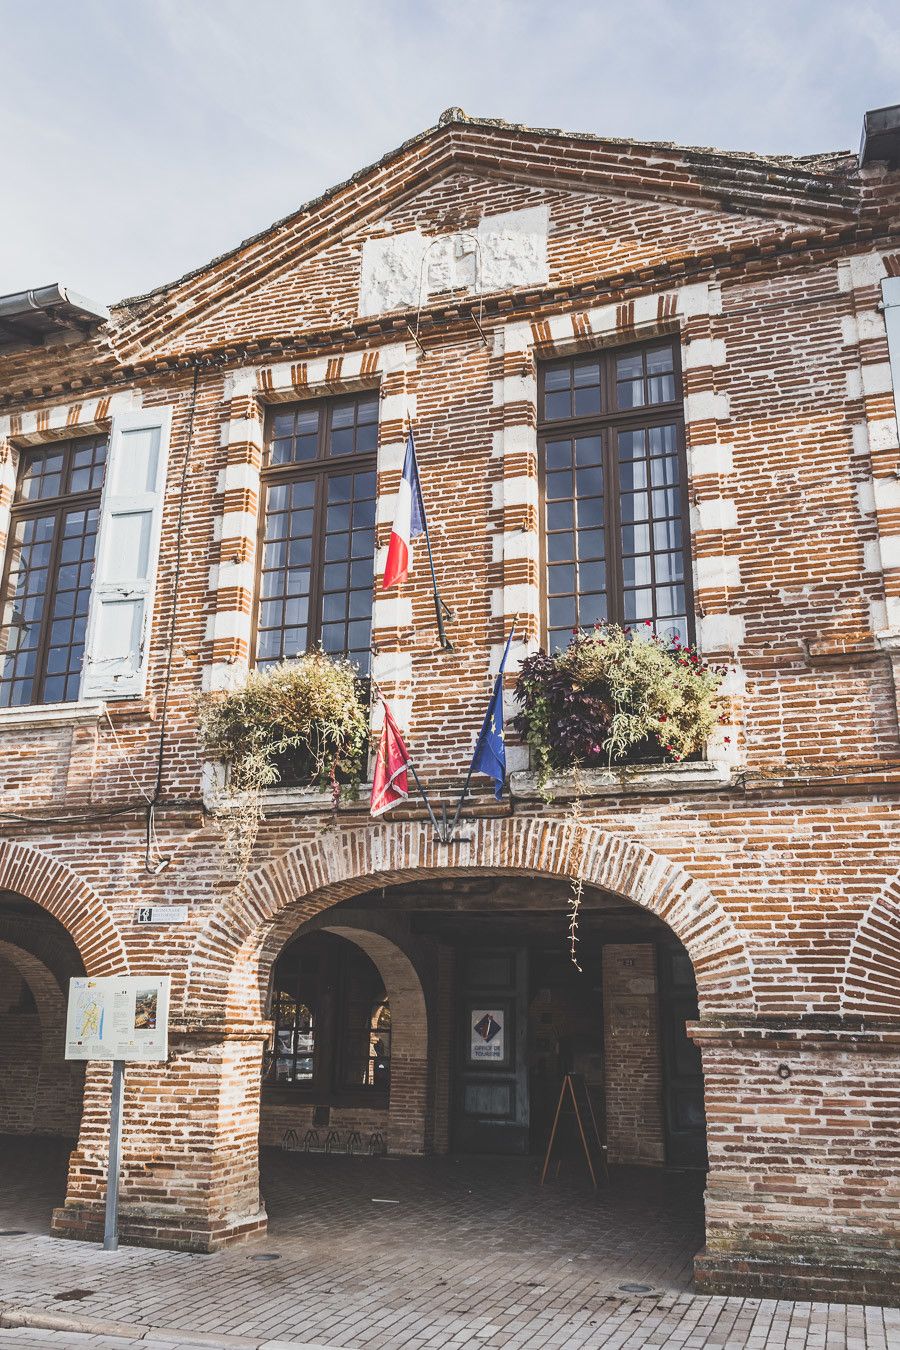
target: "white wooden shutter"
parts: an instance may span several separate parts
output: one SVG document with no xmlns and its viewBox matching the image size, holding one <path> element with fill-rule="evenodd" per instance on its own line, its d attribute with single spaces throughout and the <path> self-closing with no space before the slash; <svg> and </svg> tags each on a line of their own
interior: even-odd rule
<svg viewBox="0 0 900 1350">
<path fill-rule="evenodd" d="M 886 328 L 896 417 L 900 429 L 900 275 L 882 279 L 883 310 Z"/>
<path fill-rule="evenodd" d="M 113 419 L 103 494 L 80 698 L 140 698 L 145 688 L 171 421 L 170 408 L 156 408 L 121 414 Z"/>
</svg>

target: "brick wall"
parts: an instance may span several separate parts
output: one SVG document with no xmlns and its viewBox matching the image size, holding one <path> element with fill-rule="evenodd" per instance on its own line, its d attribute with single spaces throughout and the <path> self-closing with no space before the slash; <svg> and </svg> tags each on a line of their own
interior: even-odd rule
<svg viewBox="0 0 900 1350">
<path fill-rule="evenodd" d="M 800 162 L 563 138 L 452 120 L 232 255 L 114 314 L 110 328 L 82 343 L 0 356 L 0 535 L 4 535 L 17 455 L 24 445 L 109 426 L 119 407 L 172 407 L 172 436 L 145 696 L 55 716 L 0 713 L 0 887 L 55 916 L 89 973 L 165 970 L 174 978 L 171 1063 L 129 1070 L 123 1197 L 126 1237 L 156 1244 L 211 1248 L 264 1225 L 258 1194 L 259 1068 L 270 965 L 289 935 L 335 902 L 419 877 L 574 875 L 657 916 L 684 942 L 696 970 L 702 1026 L 743 1018 L 729 1042 L 701 1040 L 710 1116 L 709 1264 L 736 1289 L 762 1230 L 845 1294 L 860 1271 L 896 1262 L 896 1210 L 857 1204 L 852 1173 L 866 1144 L 887 1197 L 899 1173 L 882 1121 L 895 1102 L 897 1006 L 899 745 L 896 674 L 896 436 L 877 284 L 896 261 L 897 176 L 838 157 Z M 683 369 L 698 632 L 705 651 L 729 666 L 727 719 L 709 750 L 724 772 L 717 789 L 586 796 L 576 829 L 567 800 L 496 802 L 478 787 L 464 843 L 438 847 L 415 806 L 373 826 L 362 802 L 337 811 L 286 805 L 268 810 L 246 880 L 222 874 L 220 834 L 203 807 L 203 758 L 196 737 L 196 693 L 239 680 L 249 657 L 262 418 L 271 403 L 373 385 L 380 389 L 378 550 L 386 545 L 398 481 L 405 415 L 414 416 L 440 582 L 457 615 L 452 655 L 437 651 L 427 571 L 420 548 L 403 594 L 376 609 L 377 671 L 402 718 L 421 774 L 444 800 L 459 789 L 506 632 L 517 621 L 513 668 L 539 635 L 535 363 L 547 356 L 662 335 L 677 336 Z M 406 327 L 414 312 L 359 313 L 360 256 L 364 243 L 418 229 L 424 237 L 477 228 L 484 217 L 546 209 L 546 281 L 486 294 L 431 295 L 418 320 L 420 349 Z M 395 1052 L 391 1129 L 405 1147 L 447 1144 L 447 1043 L 434 1025 L 428 1041 Z M 97 1234 L 102 1194 L 108 1069 L 92 1066 L 60 1232 Z M 651 1038 L 629 1040 L 615 1007 L 647 996 L 611 985 L 607 1053 L 644 1056 L 640 1103 L 622 1098 L 619 1129 L 653 1156 Z M 823 1094 L 814 1108 L 803 1089 L 795 1123 L 772 1105 L 768 1043 L 750 1044 L 776 1018 Z M 755 1191 L 762 1126 L 804 1165 Z M 155 821 L 166 871 L 145 869 L 146 796 L 153 796 L 163 733 L 162 779 Z M 187 924 L 137 927 L 136 904 L 187 903 Z M 842 1274 L 820 1238 L 838 1211 L 854 1215 L 843 1232 Z M 774 1275 L 754 1266 L 756 1287 L 774 1289 Z M 433 979 L 440 1011 L 449 975 Z M 870 1037 L 883 1037 L 876 1074 Z M 525 762 L 511 736 L 510 766 Z M 853 1133 L 832 1128 L 845 1111 Z M 808 1019 L 830 1018 L 828 1037 Z M 818 1147 L 823 1118 L 832 1143 Z"/>
<path fill-rule="evenodd" d="M 665 1158 L 662 1113 L 662 1069 L 659 1033 L 656 949 L 652 944 L 611 944 L 604 946 L 602 963 L 605 1099 L 608 1158 L 611 1163 L 662 1163 Z"/>
</svg>

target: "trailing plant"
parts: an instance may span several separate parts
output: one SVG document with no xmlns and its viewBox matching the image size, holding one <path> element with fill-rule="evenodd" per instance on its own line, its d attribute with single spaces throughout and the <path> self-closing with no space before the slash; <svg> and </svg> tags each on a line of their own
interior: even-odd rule
<svg viewBox="0 0 900 1350">
<path fill-rule="evenodd" d="M 342 784 L 358 787 L 368 745 L 368 714 L 355 666 L 315 649 L 298 658 L 250 673 L 243 685 L 225 694 L 202 694 L 199 704 L 199 733 L 205 753 L 228 764 L 228 776 L 220 812 L 229 863 L 247 866 L 262 814 L 261 791 L 281 781 L 285 765 L 289 760 L 293 773 L 311 784 L 331 788 L 336 803 Z"/>
<path fill-rule="evenodd" d="M 542 651 L 524 661 L 514 694 L 523 707 L 514 724 L 530 746 L 542 786 L 555 773 L 573 768 L 633 763 L 642 759 L 679 761 L 701 750 L 719 718 L 719 690 L 726 670 L 706 662 L 694 647 L 664 640 L 648 624 L 637 630 L 606 623 L 588 631 L 576 630 L 567 648 L 551 656 Z"/>
</svg>

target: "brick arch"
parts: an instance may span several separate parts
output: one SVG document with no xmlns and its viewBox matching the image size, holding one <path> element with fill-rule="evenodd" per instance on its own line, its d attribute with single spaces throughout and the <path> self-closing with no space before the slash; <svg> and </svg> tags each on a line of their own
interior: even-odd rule
<svg viewBox="0 0 900 1350">
<path fill-rule="evenodd" d="M 128 960 L 122 939 L 105 906 L 95 891 L 70 868 L 42 851 L 13 842 L 3 840 L 0 844 L 0 890 L 19 894 L 52 914 L 66 930 L 76 945 L 86 972 L 91 976 L 128 972 Z"/>
<path fill-rule="evenodd" d="M 48 967 L 32 953 L 7 940 L 0 939 L 0 956 L 13 965 L 30 990 L 43 1026 L 63 1025 L 65 1018 L 65 1000 L 58 982 Z"/>
<path fill-rule="evenodd" d="M 391 1012 L 391 1051 L 387 1141 L 391 1150 L 406 1153 L 423 1153 L 425 1149 L 425 1124 L 428 1062 L 427 1009 L 421 982 L 410 958 L 390 939 L 372 931 L 348 926 L 326 925 L 323 930 L 343 938 L 363 950 L 377 968 L 383 981 Z M 268 943 L 263 953 L 264 963 L 271 948 Z"/>
<path fill-rule="evenodd" d="M 227 897 L 196 938 L 186 984 L 184 1010 L 187 1018 L 258 1022 L 264 1001 L 267 970 L 260 969 L 269 934 L 288 910 L 294 926 L 331 905 L 377 887 L 391 885 L 426 876 L 459 877 L 474 873 L 574 876 L 647 909 L 667 924 L 687 949 L 695 969 L 701 1012 L 756 1010 L 751 957 L 742 934 L 705 882 L 691 876 L 682 866 L 636 842 L 596 827 L 566 820 L 495 818 L 468 822 L 469 838 L 445 848 L 436 841 L 430 827 L 418 822 L 385 823 L 344 832 L 326 831 L 255 870 Z"/>
<path fill-rule="evenodd" d="M 841 987 L 841 1012 L 893 1018 L 900 1017 L 900 873 L 887 883 L 862 916 L 857 926 L 847 955 Z"/>
</svg>

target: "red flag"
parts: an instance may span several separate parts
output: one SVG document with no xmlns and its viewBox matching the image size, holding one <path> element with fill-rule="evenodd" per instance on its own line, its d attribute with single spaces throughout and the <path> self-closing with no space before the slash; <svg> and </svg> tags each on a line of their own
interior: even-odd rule
<svg viewBox="0 0 900 1350">
<path fill-rule="evenodd" d="M 410 761 L 409 755 L 401 734 L 386 703 L 383 699 L 384 723 L 375 762 L 370 808 L 371 816 L 379 816 L 409 796 L 407 771 Z"/>
</svg>

